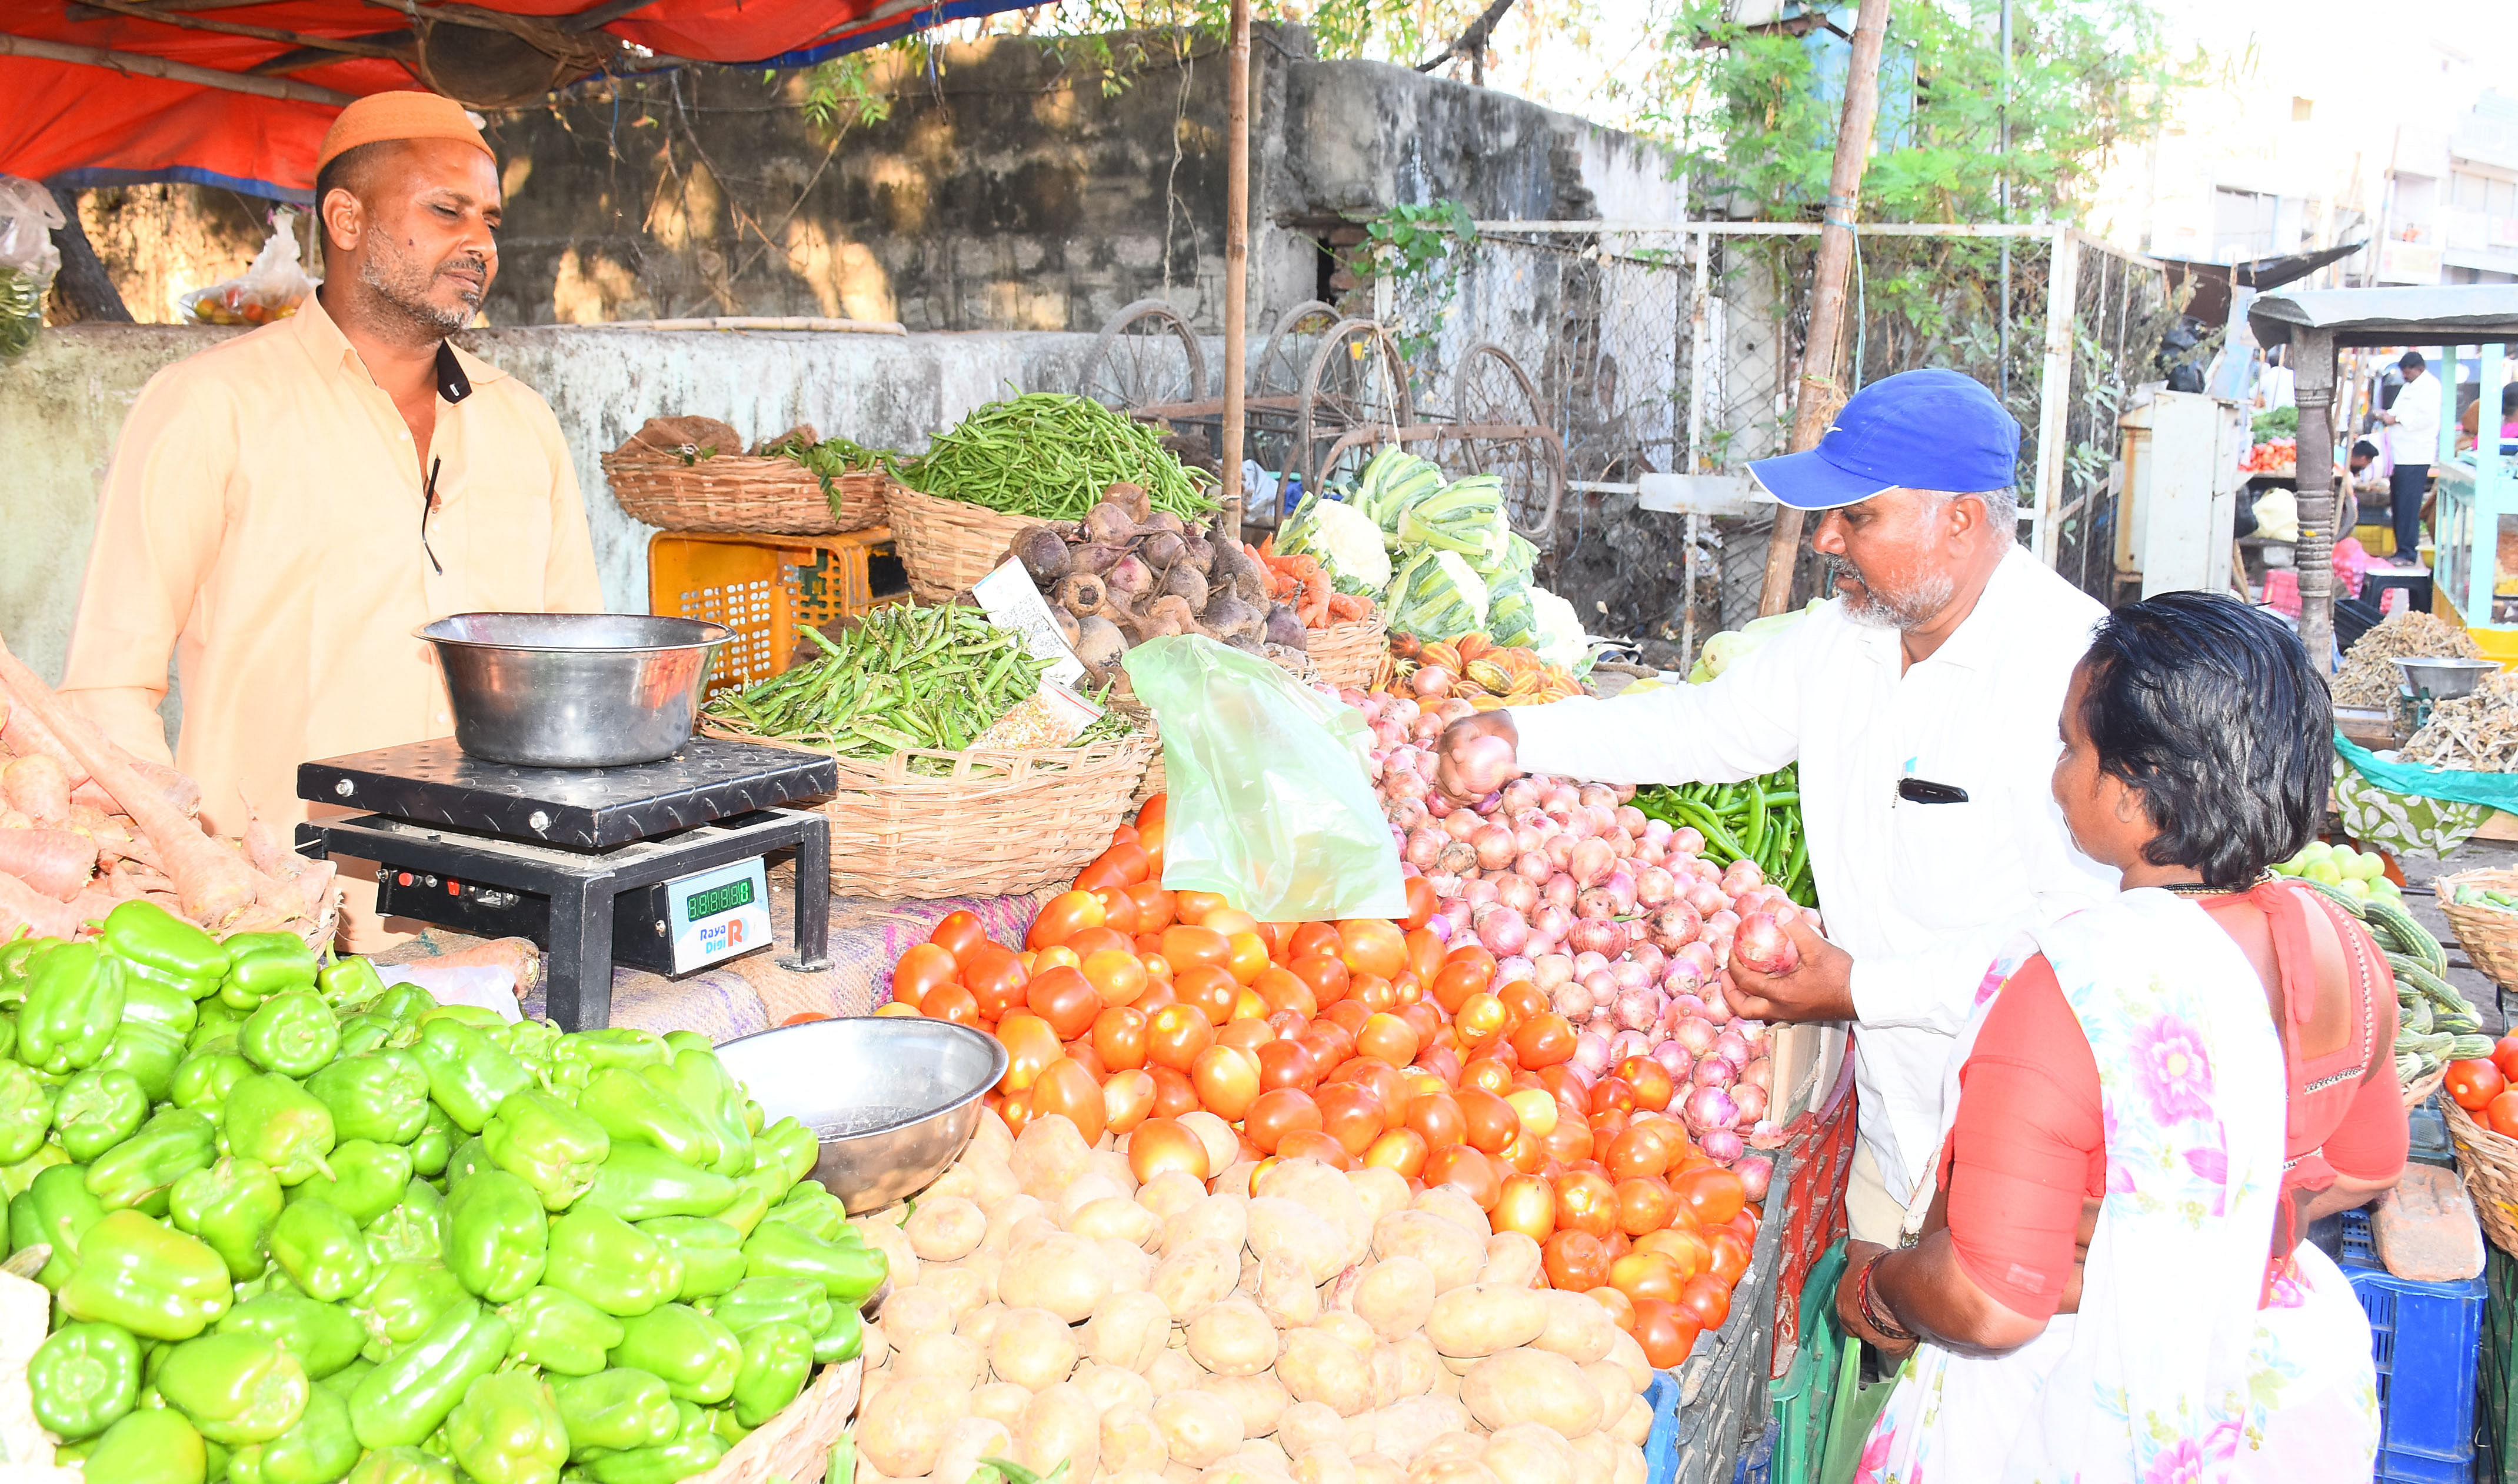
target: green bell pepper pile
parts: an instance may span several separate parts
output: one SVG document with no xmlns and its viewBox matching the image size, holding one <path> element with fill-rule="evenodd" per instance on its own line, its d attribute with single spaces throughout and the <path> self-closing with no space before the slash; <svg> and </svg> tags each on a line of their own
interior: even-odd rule
<svg viewBox="0 0 2518 1484">
<path fill-rule="evenodd" d="M 35 1414 L 99 1484 L 668 1484 L 703 1471 L 804 1391 L 815 1367 L 855 1356 L 886 1263 L 810 1175 L 816 1137 L 792 1120 L 769 1125 L 702 1038 L 618 1028 L 577 1035 L 435 1002 L 415 985 L 385 986 L 365 959 L 324 963 L 286 933 L 212 936 L 142 900 L 116 907 L 95 940 L 0 945 L 0 1148 L 9 1253 L 44 1250 L 34 1275 L 56 1293 L 55 1328 L 26 1365 Z"/>
</svg>

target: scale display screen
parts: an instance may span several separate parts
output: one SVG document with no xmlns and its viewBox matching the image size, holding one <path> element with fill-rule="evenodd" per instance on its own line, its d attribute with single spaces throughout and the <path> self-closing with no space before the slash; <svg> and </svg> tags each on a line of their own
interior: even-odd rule
<svg viewBox="0 0 2518 1484">
<path fill-rule="evenodd" d="M 758 857 L 666 882 L 665 890 L 676 975 L 772 945 L 773 937 L 767 907 L 764 862 Z"/>
</svg>

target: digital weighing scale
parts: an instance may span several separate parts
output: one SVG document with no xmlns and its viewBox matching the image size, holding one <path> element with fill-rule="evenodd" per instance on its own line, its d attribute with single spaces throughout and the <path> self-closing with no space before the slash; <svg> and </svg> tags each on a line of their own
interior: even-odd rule
<svg viewBox="0 0 2518 1484">
<path fill-rule="evenodd" d="M 654 763 L 610 768 L 553 769 L 497 763 L 466 756 L 450 738 L 301 764 L 298 796 L 311 802 L 372 811 L 299 826 L 299 853 L 378 862 L 378 911 L 485 937 L 527 936 L 546 952 L 548 1016 L 570 1032 L 608 1025 L 614 962 L 678 976 L 771 945 L 764 856 L 793 847 L 799 883 L 828 881 L 829 822 L 817 813 L 778 806 L 837 789 L 835 762 L 796 750 L 694 737 L 674 755 Z M 810 973 L 827 967 L 828 891 L 802 888 L 795 893 L 792 970 Z"/>
</svg>

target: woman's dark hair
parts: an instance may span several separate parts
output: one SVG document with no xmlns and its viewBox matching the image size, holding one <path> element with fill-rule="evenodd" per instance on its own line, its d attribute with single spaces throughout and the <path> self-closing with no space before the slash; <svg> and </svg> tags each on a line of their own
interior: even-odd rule
<svg viewBox="0 0 2518 1484">
<path fill-rule="evenodd" d="M 2100 624 L 2082 664 L 2088 679 L 2080 717 L 2103 770 L 2138 790 L 2156 832 L 2142 853 L 2150 864 L 2192 867 L 2215 889 L 2237 890 L 2252 884 L 2272 863 L 2292 857 L 2312 839 L 2329 788 L 2332 720 L 2328 687 L 2297 637 L 2270 615 L 2224 596 L 2176 591 L 2114 610 Z"/>
</svg>

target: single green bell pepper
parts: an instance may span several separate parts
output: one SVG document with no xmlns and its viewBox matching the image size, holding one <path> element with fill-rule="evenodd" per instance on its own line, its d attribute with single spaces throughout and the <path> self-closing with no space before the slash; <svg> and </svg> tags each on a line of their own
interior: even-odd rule
<svg viewBox="0 0 2518 1484">
<path fill-rule="evenodd" d="M 449 1266 L 471 1293 L 496 1304 L 515 1299 L 542 1281 L 548 1258 L 549 1225 L 538 1194 L 522 1179 L 503 1170 L 489 1168 L 476 1171 L 454 1186 L 446 1204 Z"/>
<path fill-rule="evenodd" d="M 187 1039 L 188 1047 L 195 1053 L 210 1049 L 235 1051 L 235 1037 L 250 1014 L 250 1009 L 239 1009 L 214 997 L 198 1004 L 198 1022 Z"/>
<path fill-rule="evenodd" d="M 734 1201 L 738 1183 L 721 1175 L 687 1165 L 661 1151 L 641 1144 L 615 1144 L 591 1184 L 577 1204 L 607 1210 L 632 1221 L 667 1215 L 716 1215 Z"/>
<path fill-rule="evenodd" d="M 798 1397 L 812 1375 L 814 1336 L 800 1324 L 775 1322 L 759 1326 L 742 1338 L 742 1357 L 730 1398 L 737 1420 L 747 1428 L 758 1427 Z"/>
<path fill-rule="evenodd" d="M 457 1465 L 478 1484 L 553 1484 L 567 1460 L 570 1440 L 549 1387 L 540 1378 L 521 1372 L 506 1372 L 474 1379 L 446 1423 L 446 1436 Z"/>
<path fill-rule="evenodd" d="M 488 1039 L 529 1068 L 546 1074 L 554 1068 L 557 1050 L 564 1034 L 552 1022 L 528 1020 L 500 1021 L 484 1029 Z"/>
<path fill-rule="evenodd" d="M 716 1219 L 726 1222 L 748 1238 L 760 1224 L 769 1208 L 773 1198 L 762 1186 L 747 1177 L 735 1182 L 736 1195 L 724 1208 L 715 1213 Z M 783 1178 L 783 1170 L 775 1171 L 776 1178 Z"/>
<path fill-rule="evenodd" d="M 197 1000 L 214 994 L 230 967 L 230 953 L 197 925 L 175 915 L 154 903 L 135 899 L 119 904 L 105 917 L 100 940 L 104 949 L 117 958 Z"/>
<path fill-rule="evenodd" d="M 74 1318 L 119 1325 L 138 1336 L 158 1340 L 190 1340 L 230 1308 L 234 1286 L 221 1255 L 200 1241 L 131 1208 L 108 1212 L 79 1237 L 76 1266 L 60 1291 L 61 1307 Z"/>
<path fill-rule="evenodd" d="M 273 1262 L 305 1293 L 323 1301 L 337 1301 L 363 1292 L 374 1271 L 363 1233 L 350 1214 L 318 1198 L 290 1203 L 273 1227 L 268 1242 Z"/>
<path fill-rule="evenodd" d="M 787 1225 L 824 1243 L 839 1243 L 847 1227 L 845 1209 L 841 1203 L 816 1182 L 806 1181 L 793 1186 L 786 1196 L 766 1213 L 763 1220 Z"/>
<path fill-rule="evenodd" d="M 651 1218 L 635 1223 L 637 1229 L 654 1238 L 681 1262 L 682 1279 L 678 1291 L 666 1296 L 687 1302 L 726 1293 L 745 1278 L 747 1263 L 741 1250 L 744 1235 L 727 1223 L 709 1217 L 671 1216 Z"/>
<path fill-rule="evenodd" d="M 578 1295 L 547 1285 L 539 1286 L 499 1311 L 512 1327 L 511 1356 L 562 1375 L 589 1375 L 604 1369 L 607 1351 L 619 1344 L 625 1333 L 619 1321 Z"/>
<path fill-rule="evenodd" d="M 483 1006 L 460 1003 L 438 1005 L 420 1014 L 417 1023 L 423 1028 L 430 1023 L 443 1021 L 463 1025 L 487 1034 L 499 1031 L 510 1023 L 496 1011 Z M 494 1039 L 493 1043 L 504 1048 L 503 1039 Z"/>
<path fill-rule="evenodd" d="M 188 1055 L 182 1037 L 160 1026 L 127 1019 L 118 1029 L 94 1070 L 119 1071 L 132 1076 L 152 1105 L 168 1099 L 176 1070 Z"/>
<path fill-rule="evenodd" d="M 45 1142 L 24 1160 L 0 1167 L 0 1192 L 4 1192 L 11 1201 L 24 1192 L 44 1169 L 69 1163 L 67 1155 L 55 1143 Z"/>
<path fill-rule="evenodd" d="M 122 974 L 125 996 L 123 1022 L 127 1025 L 136 1021 L 153 1025 L 172 1034 L 180 1042 L 195 1029 L 200 1018 L 197 1004 L 185 991 L 166 981 L 154 978 L 143 971 L 136 971 L 126 960 Z"/>
<path fill-rule="evenodd" d="M 131 1411 L 139 1392 L 142 1354 L 139 1342 L 129 1332 L 109 1324 L 75 1323 L 58 1329 L 44 1339 L 25 1364 L 35 1419 L 65 1441 L 98 1436 Z"/>
<path fill-rule="evenodd" d="M 659 1447 L 672 1441 L 680 1428 L 680 1415 L 663 1379 L 633 1369 L 612 1369 L 555 1381 L 554 1398 L 569 1436 L 573 1458 L 584 1459 L 595 1452 Z"/>
<path fill-rule="evenodd" d="M 715 1319 L 686 1304 L 666 1303 L 646 1313 L 624 1318 L 625 1337 L 608 1355 L 612 1364 L 647 1371 L 663 1378 L 676 1400 L 713 1405 L 728 1398 L 741 1363 L 742 1346 L 730 1331 Z"/>
<path fill-rule="evenodd" d="M 276 1074 L 261 1074 L 240 1080 L 226 1097 L 223 1124 L 228 1151 L 235 1156 L 255 1159 L 268 1166 L 284 1187 L 328 1171 L 326 1158 L 335 1146 L 336 1134 L 328 1109 L 289 1078 Z"/>
<path fill-rule="evenodd" d="M 301 938 L 286 932 L 252 932 L 230 935 L 222 944 L 230 955 L 230 965 L 219 991 L 219 997 L 233 1008 L 252 1010 L 273 996 L 295 990 L 313 990 L 319 973 L 317 958 Z"/>
<path fill-rule="evenodd" d="M 295 1424 L 272 1440 L 239 1449 L 231 1458 L 227 1472 L 228 1484 L 331 1484 L 349 1474 L 363 1453 L 351 1424 L 346 1401 L 338 1392 L 320 1386 L 311 1390 L 306 1408 Z"/>
<path fill-rule="evenodd" d="M 705 1168 L 721 1155 L 721 1144 L 711 1129 L 661 1085 L 637 1069 L 602 1066 L 594 1071 L 578 1097 L 578 1109 L 604 1130 L 616 1144 L 641 1144 L 661 1151 L 681 1162 Z"/>
<path fill-rule="evenodd" d="M 383 1361 L 355 1387 L 350 1398 L 353 1424 L 363 1445 L 370 1449 L 417 1445 L 427 1439 L 455 1409 L 472 1380 L 495 1370 L 507 1352 L 511 1333 L 505 1319 L 468 1298 L 444 1312 L 419 1338 Z"/>
<path fill-rule="evenodd" d="M 361 955 L 337 958 L 319 972 L 318 986 L 325 1000 L 345 1015 L 364 1009 L 383 996 L 387 988 L 370 960 Z"/>
<path fill-rule="evenodd" d="M 129 1138 L 146 1119 L 151 1100 L 136 1079 L 126 1072 L 90 1069 L 74 1074 L 63 1086 L 56 1112 L 56 1135 L 73 1161 L 85 1163 Z"/>
<path fill-rule="evenodd" d="M 207 1168 L 185 1175 L 170 1189 L 170 1218 L 178 1229 L 200 1239 L 220 1256 L 229 1275 L 239 1283 L 263 1274 L 268 1265 L 268 1238 L 284 1206 L 284 1194 L 276 1174 L 257 1159 L 229 1157 Z"/>
<path fill-rule="evenodd" d="M 454 1150 L 463 1135 L 447 1114 L 432 1101 L 426 1105 L 426 1118 L 421 1131 L 412 1143 L 415 1173 L 434 1179 L 444 1174 Z"/>
<path fill-rule="evenodd" d="M 266 997 L 239 1032 L 239 1052 L 261 1071 L 304 1079 L 335 1060 L 340 1044 L 338 1022 L 331 1008 L 314 992 L 291 989 Z"/>
<path fill-rule="evenodd" d="M 233 1448 L 275 1438 L 293 1426 L 306 1409 L 311 1386 L 300 1360 L 266 1336 L 239 1331 L 197 1337 L 173 1347 L 155 1374 L 154 1383 L 168 1405 L 183 1413 L 204 1438 Z"/>
<path fill-rule="evenodd" d="M 710 1312 L 739 1337 L 762 1324 L 791 1322 L 816 1334 L 828 1326 L 835 1307 L 817 1280 L 794 1277 L 758 1277 L 745 1279 L 716 1300 Z"/>
<path fill-rule="evenodd" d="M 349 1484 L 457 1484 L 456 1472 L 452 1464 L 416 1447 L 395 1447 L 367 1453 L 349 1475 Z"/>
<path fill-rule="evenodd" d="M 168 1095 L 178 1106 L 199 1110 L 217 1122 L 224 1120 L 226 1098 L 238 1083 L 255 1075 L 251 1065 L 233 1051 L 195 1051 L 176 1067 Z"/>
<path fill-rule="evenodd" d="M 306 1081 L 305 1089 L 330 1110 L 337 1137 L 406 1145 L 419 1137 L 429 1124 L 429 1083 L 427 1074 L 414 1056 L 405 1050 L 378 1050 L 357 1055 L 345 1055 L 314 1072 Z"/>
<path fill-rule="evenodd" d="M 382 1265 L 366 1290 L 357 1298 L 349 1310 L 364 1330 L 362 1356 L 379 1361 L 422 1336 L 441 1316 L 471 1296 L 450 1270 L 434 1263 L 399 1261 Z"/>
<path fill-rule="evenodd" d="M 604 1312 L 624 1317 L 643 1314 L 673 1298 L 682 1282 L 682 1264 L 661 1242 L 608 1211 L 592 1208 L 564 1212 L 550 1223 L 545 1284 L 581 1297 Z"/>
<path fill-rule="evenodd" d="M 835 1364 L 857 1358 L 862 1351 L 864 1323 L 860 1309 L 851 1305 L 835 1305 L 830 1321 L 815 1332 L 813 1358 L 815 1365 Z"/>
<path fill-rule="evenodd" d="M 368 1358 L 364 1348 L 361 1356 L 340 1371 L 315 1381 L 317 1389 L 327 1389 L 346 1400 L 360 1379 L 375 1368 L 375 1362 Z"/>
<path fill-rule="evenodd" d="M 27 1159 L 43 1146 L 54 1120 L 59 1090 L 43 1081 L 32 1070 L 14 1060 L 0 1062 L 0 1166 L 15 1165 Z"/>
<path fill-rule="evenodd" d="M 265 1336 L 296 1356 L 311 1379 L 320 1380 L 334 1375 L 358 1358 L 368 1338 L 365 1327 L 350 1309 L 296 1293 L 272 1292 L 236 1303 L 216 1326 L 218 1332 L 245 1331 Z"/>
<path fill-rule="evenodd" d="M 133 1136 L 102 1153 L 89 1167 L 85 1182 L 107 1208 L 138 1208 L 164 1214 L 172 1187 L 187 1175 L 211 1168 L 217 1162 L 217 1130 L 207 1118 L 196 1111 L 170 1106 L 148 1121 Z"/>
<path fill-rule="evenodd" d="M 69 942 L 35 960 L 27 982 L 26 997 L 18 1012 L 16 1056 L 29 1067 L 59 1076 L 94 1065 L 104 1053 L 120 1022 L 124 1000 L 121 961 L 107 956 L 94 942 Z"/>
<path fill-rule="evenodd" d="M 603 1128 L 555 1095 L 530 1088 L 509 1095 L 480 1129 L 484 1151 L 496 1166 L 523 1179 L 538 1192 L 546 1209 L 560 1212 L 591 1186 L 611 1148 Z"/>
<path fill-rule="evenodd" d="M 434 998 L 421 985 L 406 982 L 387 987 L 383 996 L 369 1008 L 369 1013 L 379 1014 L 403 1024 L 416 1027 L 424 1014 L 438 1006 Z"/>
<path fill-rule="evenodd" d="M 852 1306 L 861 1303 L 881 1286 L 889 1272 L 883 1252 L 861 1243 L 826 1244 L 783 1223 L 764 1221 L 744 1244 L 748 1276 L 796 1276 L 819 1281 L 835 1304 Z"/>
<path fill-rule="evenodd" d="M 428 1076 L 432 1099 L 467 1133 L 478 1133 L 506 1097 L 535 1083 L 532 1075 L 506 1051 L 492 1043 L 481 1031 L 450 1019 L 426 1020 L 413 1052 Z"/>
<path fill-rule="evenodd" d="M 759 1210 L 751 1226 L 744 1228 L 747 1236 L 784 1200 L 792 1185 L 782 1165 L 771 1162 L 756 1165 L 752 1169 L 734 1178 L 738 1193 L 737 1199 L 729 1207 L 749 1208 L 758 1202 Z M 721 1218 L 738 1225 L 732 1216 L 721 1214 Z"/>
<path fill-rule="evenodd" d="M 361 1138 L 344 1140 L 335 1146 L 328 1160 L 330 1173 L 315 1175 L 290 1190 L 289 1200 L 321 1199 L 334 1206 L 363 1227 L 376 1220 L 402 1202 L 413 1175 L 410 1152 L 403 1146 Z"/>
<path fill-rule="evenodd" d="M 406 1185 L 403 1201 L 368 1225 L 367 1238 L 371 1252 L 379 1263 L 397 1261 L 443 1263 L 447 1237 L 447 1222 L 443 1199 L 427 1181 L 415 1177 Z"/>
<path fill-rule="evenodd" d="M 478 1171 L 498 1167 L 488 1158 L 484 1144 L 478 1134 L 466 1137 L 459 1137 L 448 1159 L 443 1180 L 450 1191 Z"/>
<path fill-rule="evenodd" d="M 341 1040 L 340 1054 L 345 1057 L 362 1055 L 383 1050 L 406 1050 L 417 1040 L 416 1029 L 368 1011 L 347 1016 L 338 1024 Z"/>
<path fill-rule="evenodd" d="M 792 1116 L 769 1124 L 755 1139 L 757 1163 L 775 1164 L 783 1167 L 791 1181 L 803 1181 L 811 1174 L 820 1158 L 820 1142 L 813 1130 Z"/>
<path fill-rule="evenodd" d="M 39 1172 L 23 1192 L 10 1200 L 9 1232 L 11 1251 L 23 1251 L 40 1244 L 51 1247 L 51 1256 L 35 1278 L 57 1293 L 77 1266 L 84 1237 L 107 1213 L 102 1202 L 85 1187 L 86 1166 L 63 1163 Z"/>
<path fill-rule="evenodd" d="M 593 1069 L 661 1067 L 670 1061 L 671 1049 L 660 1035 L 640 1028 L 613 1027 L 570 1034 L 561 1039 L 554 1055 L 558 1061 L 579 1063 Z"/>
<path fill-rule="evenodd" d="M 755 1161 L 752 1137 L 742 1112 L 743 1095 L 739 1086 L 727 1073 L 703 1039 L 681 1032 L 667 1036 L 668 1043 L 676 1047 L 670 1063 L 643 1074 L 677 1100 L 719 1143 L 719 1154 L 708 1166 L 717 1173 L 734 1177 L 752 1168 Z"/>
<path fill-rule="evenodd" d="M 133 1411 L 108 1429 L 90 1448 L 82 1466 L 86 1484 L 205 1484 L 207 1463 L 203 1438 L 185 1418 L 173 1410 Z"/>
<path fill-rule="evenodd" d="M 676 1400 L 678 1425 L 673 1439 L 666 1444 L 590 1456 L 584 1465 L 596 1484 L 670 1484 L 713 1467 L 731 1446 L 715 1430 L 713 1414 L 693 1404 Z"/>
</svg>

